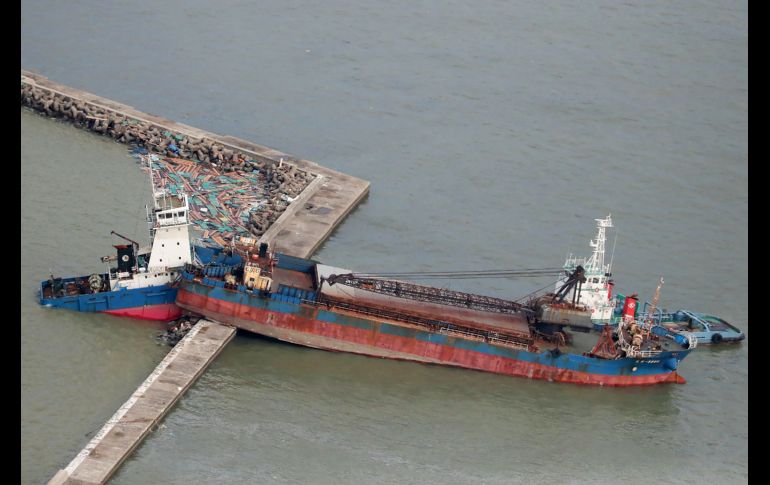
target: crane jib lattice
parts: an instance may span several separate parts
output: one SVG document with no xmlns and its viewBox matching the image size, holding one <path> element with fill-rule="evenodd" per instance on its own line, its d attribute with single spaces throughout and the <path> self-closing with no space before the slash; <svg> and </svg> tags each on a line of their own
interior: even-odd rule
<svg viewBox="0 0 770 485">
<path fill-rule="evenodd" d="M 342 275 L 331 275 L 326 279 L 330 285 L 339 284 L 387 295 L 431 303 L 435 303 L 482 311 L 509 314 L 532 314 L 532 310 L 518 303 L 512 301 L 491 297 L 404 282 L 384 279 L 360 277 L 353 274 L 344 274 Z"/>
</svg>

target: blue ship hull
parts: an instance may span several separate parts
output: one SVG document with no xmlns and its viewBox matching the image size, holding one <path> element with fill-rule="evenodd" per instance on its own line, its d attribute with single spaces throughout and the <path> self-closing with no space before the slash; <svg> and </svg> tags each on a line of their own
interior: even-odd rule
<svg viewBox="0 0 770 485">
<path fill-rule="evenodd" d="M 51 297 L 51 290 L 50 281 L 42 281 L 40 292 L 40 304 L 50 307 L 66 309 L 81 312 L 96 312 L 149 320 L 168 321 L 178 318 L 181 314 L 181 309 L 174 304 L 177 294 L 177 288 L 168 284 L 134 289 L 124 289 L 95 293 L 66 295 L 55 297 Z M 69 283 L 75 283 L 89 278 L 89 277 L 63 278 L 62 283 L 65 287 Z M 106 278 L 107 274 L 101 275 Z"/>
</svg>

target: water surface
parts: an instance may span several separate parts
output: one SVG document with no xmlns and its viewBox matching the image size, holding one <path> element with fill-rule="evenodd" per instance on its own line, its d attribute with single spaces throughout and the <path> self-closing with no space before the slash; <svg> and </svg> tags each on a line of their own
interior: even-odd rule
<svg viewBox="0 0 770 485">
<path fill-rule="evenodd" d="M 493 2 L 241 2 L 135 2 L 129 3 L 24 1 L 22 5 L 22 66 L 61 82 L 208 130 L 249 139 L 371 181 L 371 193 L 315 255 L 325 263 L 368 271 L 527 268 L 560 266 L 568 252 L 587 255 L 595 219 L 612 213 L 618 233 L 613 268 L 618 289 L 649 299 L 663 275 L 662 306 L 716 313 L 748 332 L 748 101 L 747 4 L 743 2 Z M 748 475 L 748 340 L 739 346 L 697 349 L 680 367 L 687 385 L 634 389 L 586 388 L 306 349 L 239 335 L 114 477 L 114 483 L 572 483 L 591 482 L 741 483 Z M 149 184 L 121 145 L 21 110 L 22 483 L 40 483 L 67 464 L 166 354 L 152 339 L 160 325 L 100 315 L 85 315 L 41 309 L 36 302 L 36 283 L 53 271 L 82 274 L 103 270 L 98 258 L 111 252 L 110 229 L 145 242 L 143 218 Z M 489 279 L 453 282 L 451 287 L 517 299 L 549 281 Z"/>
</svg>

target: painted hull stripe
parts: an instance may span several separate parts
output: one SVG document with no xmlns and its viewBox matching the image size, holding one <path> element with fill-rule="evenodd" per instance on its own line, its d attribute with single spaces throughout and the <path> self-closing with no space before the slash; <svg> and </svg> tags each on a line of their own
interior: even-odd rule
<svg viewBox="0 0 770 485">
<path fill-rule="evenodd" d="M 273 310 L 269 300 L 259 299 L 266 302 L 265 308 L 228 302 L 185 290 L 189 286 L 184 284 L 177 296 L 177 305 L 216 320 L 226 321 L 248 330 L 302 345 L 331 350 L 341 350 L 367 355 L 449 365 L 510 375 L 566 382 L 614 386 L 656 384 L 662 382 L 681 382 L 679 377 L 658 363 L 636 363 L 632 358 L 610 361 L 582 358 L 595 361 L 592 365 L 576 369 L 568 355 L 553 358 L 548 352 L 543 354 L 505 349 L 507 354 L 487 352 L 493 345 L 445 335 L 425 333 L 437 337 L 435 341 L 413 337 L 414 329 L 404 327 L 404 333 L 381 331 L 385 323 L 369 322 L 373 330 L 313 318 L 317 308 L 297 307 L 293 313 Z"/>
<path fill-rule="evenodd" d="M 182 309 L 177 306 L 173 303 L 168 304 L 154 305 L 103 311 L 102 313 L 146 320 L 159 321 L 170 321 L 180 317 L 182 313 Z"/>
</svg>

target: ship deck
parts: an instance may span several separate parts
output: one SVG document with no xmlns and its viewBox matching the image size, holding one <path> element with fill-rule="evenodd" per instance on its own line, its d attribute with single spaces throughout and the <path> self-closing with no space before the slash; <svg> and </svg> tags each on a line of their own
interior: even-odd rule
<svg viewBox="0 0 770 485">
<path fill-rule="evenodd" d="M 317 303 L 329 309 L 333 308 L 335 313 L 360 318 L 370 319 L 375 318 L 379 322 L 431 331 L 431 332 L 453 334 L 465 338 L 496 343 L 522 349 L 528 349 L 536 341 L 530 335 L 527 325 L 507 328 L 484 325 L 479 325 L 474 322 L 448 319 L 406 311 L 401 309 L 356 302 L 323 296 Z"/>
<path fill-rule="evenodd" d="M 530 330 L 526 321 L 512 319 L 506 322 L 502 321 L 505 315 L 501 315 L 499 320 L 501 324 L 480 323 L 470 320 L 459 318 L 448 318 L 444 315 L 429 315 L 367 303 L 354 303 L 348 300 L 326 296 L 321 299 L 320 305 L 331 305 L 335 312 L 349 316 L 368 318 L 377 317 L 378 321 L 390 324 L 424 329 L 426 325 L 426 320 L 440 321 L 451 325 L 447 330 L 465 338 L 471 338 L 520 348 L 522 342 L 528 341 L 540 350 L 553 349 L 557 347 L 555 343 L 536 336 L 531 336 Z M 590 351 L 597 342 L 598 337 L 595 333 L 569 332 L 571 342 L 557 346 L 564 353 L 580 354 Z M 346 308 L 349 304 L 353 308 Z"/>
<path fill-rule="evenodd" d="M 489 312 L 473 311 L 455 307 L 447 306 L 440 308 L 434 305 L 421 311 L 418 305 L 411 305 L 397 306 L 383 304 L 382 300 L 374 301 L 363 298 L 355 300 L 337 297 L 324 297 L 334 301 L 341 301 L 375 309 L 393 311 L 404 315 L 408 317 L 427 318 L 486 331 L 506 333 L 524 334 L 529 335 L 529 327 L 527 322 L 523 317 Z"/>
</svg>

